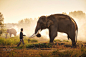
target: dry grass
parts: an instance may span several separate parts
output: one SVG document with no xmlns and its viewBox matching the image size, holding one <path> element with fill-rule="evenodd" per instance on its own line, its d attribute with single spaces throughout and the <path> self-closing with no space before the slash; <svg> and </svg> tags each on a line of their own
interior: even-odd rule
<svg viewBox="0 0 86 57">
<path fill-rule="evenodd" d="M 24 39 L 25 43 L 24 47 L 22 44 L 18 47 L 16 47 L 17 43 L 19 42 L 19 38 L 17 37 L 13 37 L 15 38 L 7 38 L 9 39 L 0 38 L 0 57 L 86 57 L 86 43 L 84 42 L 78 41 L 77 43 L 77 47 L 75 48 L 71 48 L 71 42 L 66 41 L 66 40 L 63 41 L 57 40 L 56 39 L 54 44 L 50 44 L 46 42 L 47 43 L 38 43 L 40 42 L 34 39 L 30 39 L 30 42 L 28 42 L 28 38 L 27 37 Z M 64 46 L 67 45 L 69 46 Z"/>
</svg>

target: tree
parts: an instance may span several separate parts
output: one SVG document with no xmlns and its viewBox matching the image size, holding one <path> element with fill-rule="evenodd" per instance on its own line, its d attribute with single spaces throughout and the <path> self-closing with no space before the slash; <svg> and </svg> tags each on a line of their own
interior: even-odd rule
<svg viewBox="0 0 86 57">
<path fill-rule="evenodd" d="M 0 36 L 4 30 L 4 22 L 3 13 L 2 15 L 0 11 Z"/>
<path fill-rule="evenodd" d="M 21 20 L 20 19 L 19 24 L 23 24 L 24 22 L 25 21 Z"/>
<path fill-rule="evenodd" d="M 82 11 L 75 11 L 73 12 L 69 12 L 69 15 L 75 18 L 81 19 L 82 18 L 86 18 L 86 14 Z"/>
<path fill-rule="evenodd" d="M 67 15 L 67 13 L 65 12 L 63 12 L 61 13 Z"/>
</svg>

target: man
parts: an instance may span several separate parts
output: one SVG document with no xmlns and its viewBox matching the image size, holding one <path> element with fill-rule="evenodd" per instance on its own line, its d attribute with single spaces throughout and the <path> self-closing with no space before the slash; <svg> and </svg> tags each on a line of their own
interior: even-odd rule
<svg viewBox="0 0 86 57">
<path fill-rule="evenodd" d="M 21 28 L 20 37 L 20 41 L 17 46 L 18 47 L 21 43 L 22 42 L 24 46 L 23 36 L 27 36 L 25 35 L 23 35 L 23 28 Z"/>
</svg>

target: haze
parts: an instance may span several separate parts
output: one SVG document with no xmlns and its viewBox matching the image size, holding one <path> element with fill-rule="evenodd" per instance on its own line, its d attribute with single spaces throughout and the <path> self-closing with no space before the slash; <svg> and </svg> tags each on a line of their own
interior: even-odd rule
<svg viewBox="0 0 86 57">
<path fill-rule="evenodd" d="M 86 13 L 86 0 L 0 0 L 0 12 L 3 14 L 4 18 L 4 23 L 18 23 L 19 20 L 26 18 L 37 18 L 41 16 L 42 15 L 47 15 L 57 13 L 67 12 L 66 13 L 73 11 L 77 11 L 80 10 Z"/>
<path fill-rule="evenodd" d="M 18 25 L 18 21 L 22 20 L 22 19 L 24 20 L 26 18 L 31 19 L 29 18 L 35 19 L 36 17 L 36 20 L 31 21 L 31 22 L 30 24 L 26 24 L 21 26 L 20 27 L 18 26 L 14 26 L 16 27 L 12 26 L 12 27 L 10 26 L 8 27 L 11 28 L 13 27 L 14 28 L 17 30 L 17 34 L 19 34 L 20 30 L 21 27 L 22 27 L 24 28 L 24 32 L 27 36 L 27 37 L 31 36 L 34 32 L 36 26 L 37 20 L 37 18 L 43 15 L 47 15 L 59 13 L 66 12 L 68 14 L 70 13 L 68 12 L 79 11 L 83 11 L 86 15 L 86 0 L 0 0 L 0 11 L 3 15 L 4 19 L 4 23 L 17 23 Z M 75 20 L 77 24 L 79 29 L 78 30 L 78 36 L 77 40 L 86 41 L 86 18 L 80 17 L 80 19 L 74 18 L 74 20 Z M 43 38 L 48 38 L 49 40 L 49 33 L 47 28 L 46 30 L 44 30 L 40 32 Z M 58 33 L 58 37 L 55 38 L 58 39 L 64 40 L 64 39 L 68 40 L 67 35 L 60 33 Z M 78 16 L 80 15 L 79 13 Z M 72 15 L 71 17 L 73 17 Z"/>
</svg>

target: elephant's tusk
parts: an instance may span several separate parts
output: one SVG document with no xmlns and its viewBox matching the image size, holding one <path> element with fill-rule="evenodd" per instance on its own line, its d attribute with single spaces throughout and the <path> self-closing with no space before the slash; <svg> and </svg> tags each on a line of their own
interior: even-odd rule
<svg viewBox="0 0 86 57">
<path fill-rule="evenodd" d="M 29 37 L 30 38 L 32 38 L 33 37 L 35 33 Z"/>
<path fill-rule="evenodd" d="M 40 31 L 42 30 L 38 30 L 38 31 L 35 35 L 35 33 L 31 36 L 28 38 L 32 38 L 36 36 L 39 32 Z"/>
</svg>

